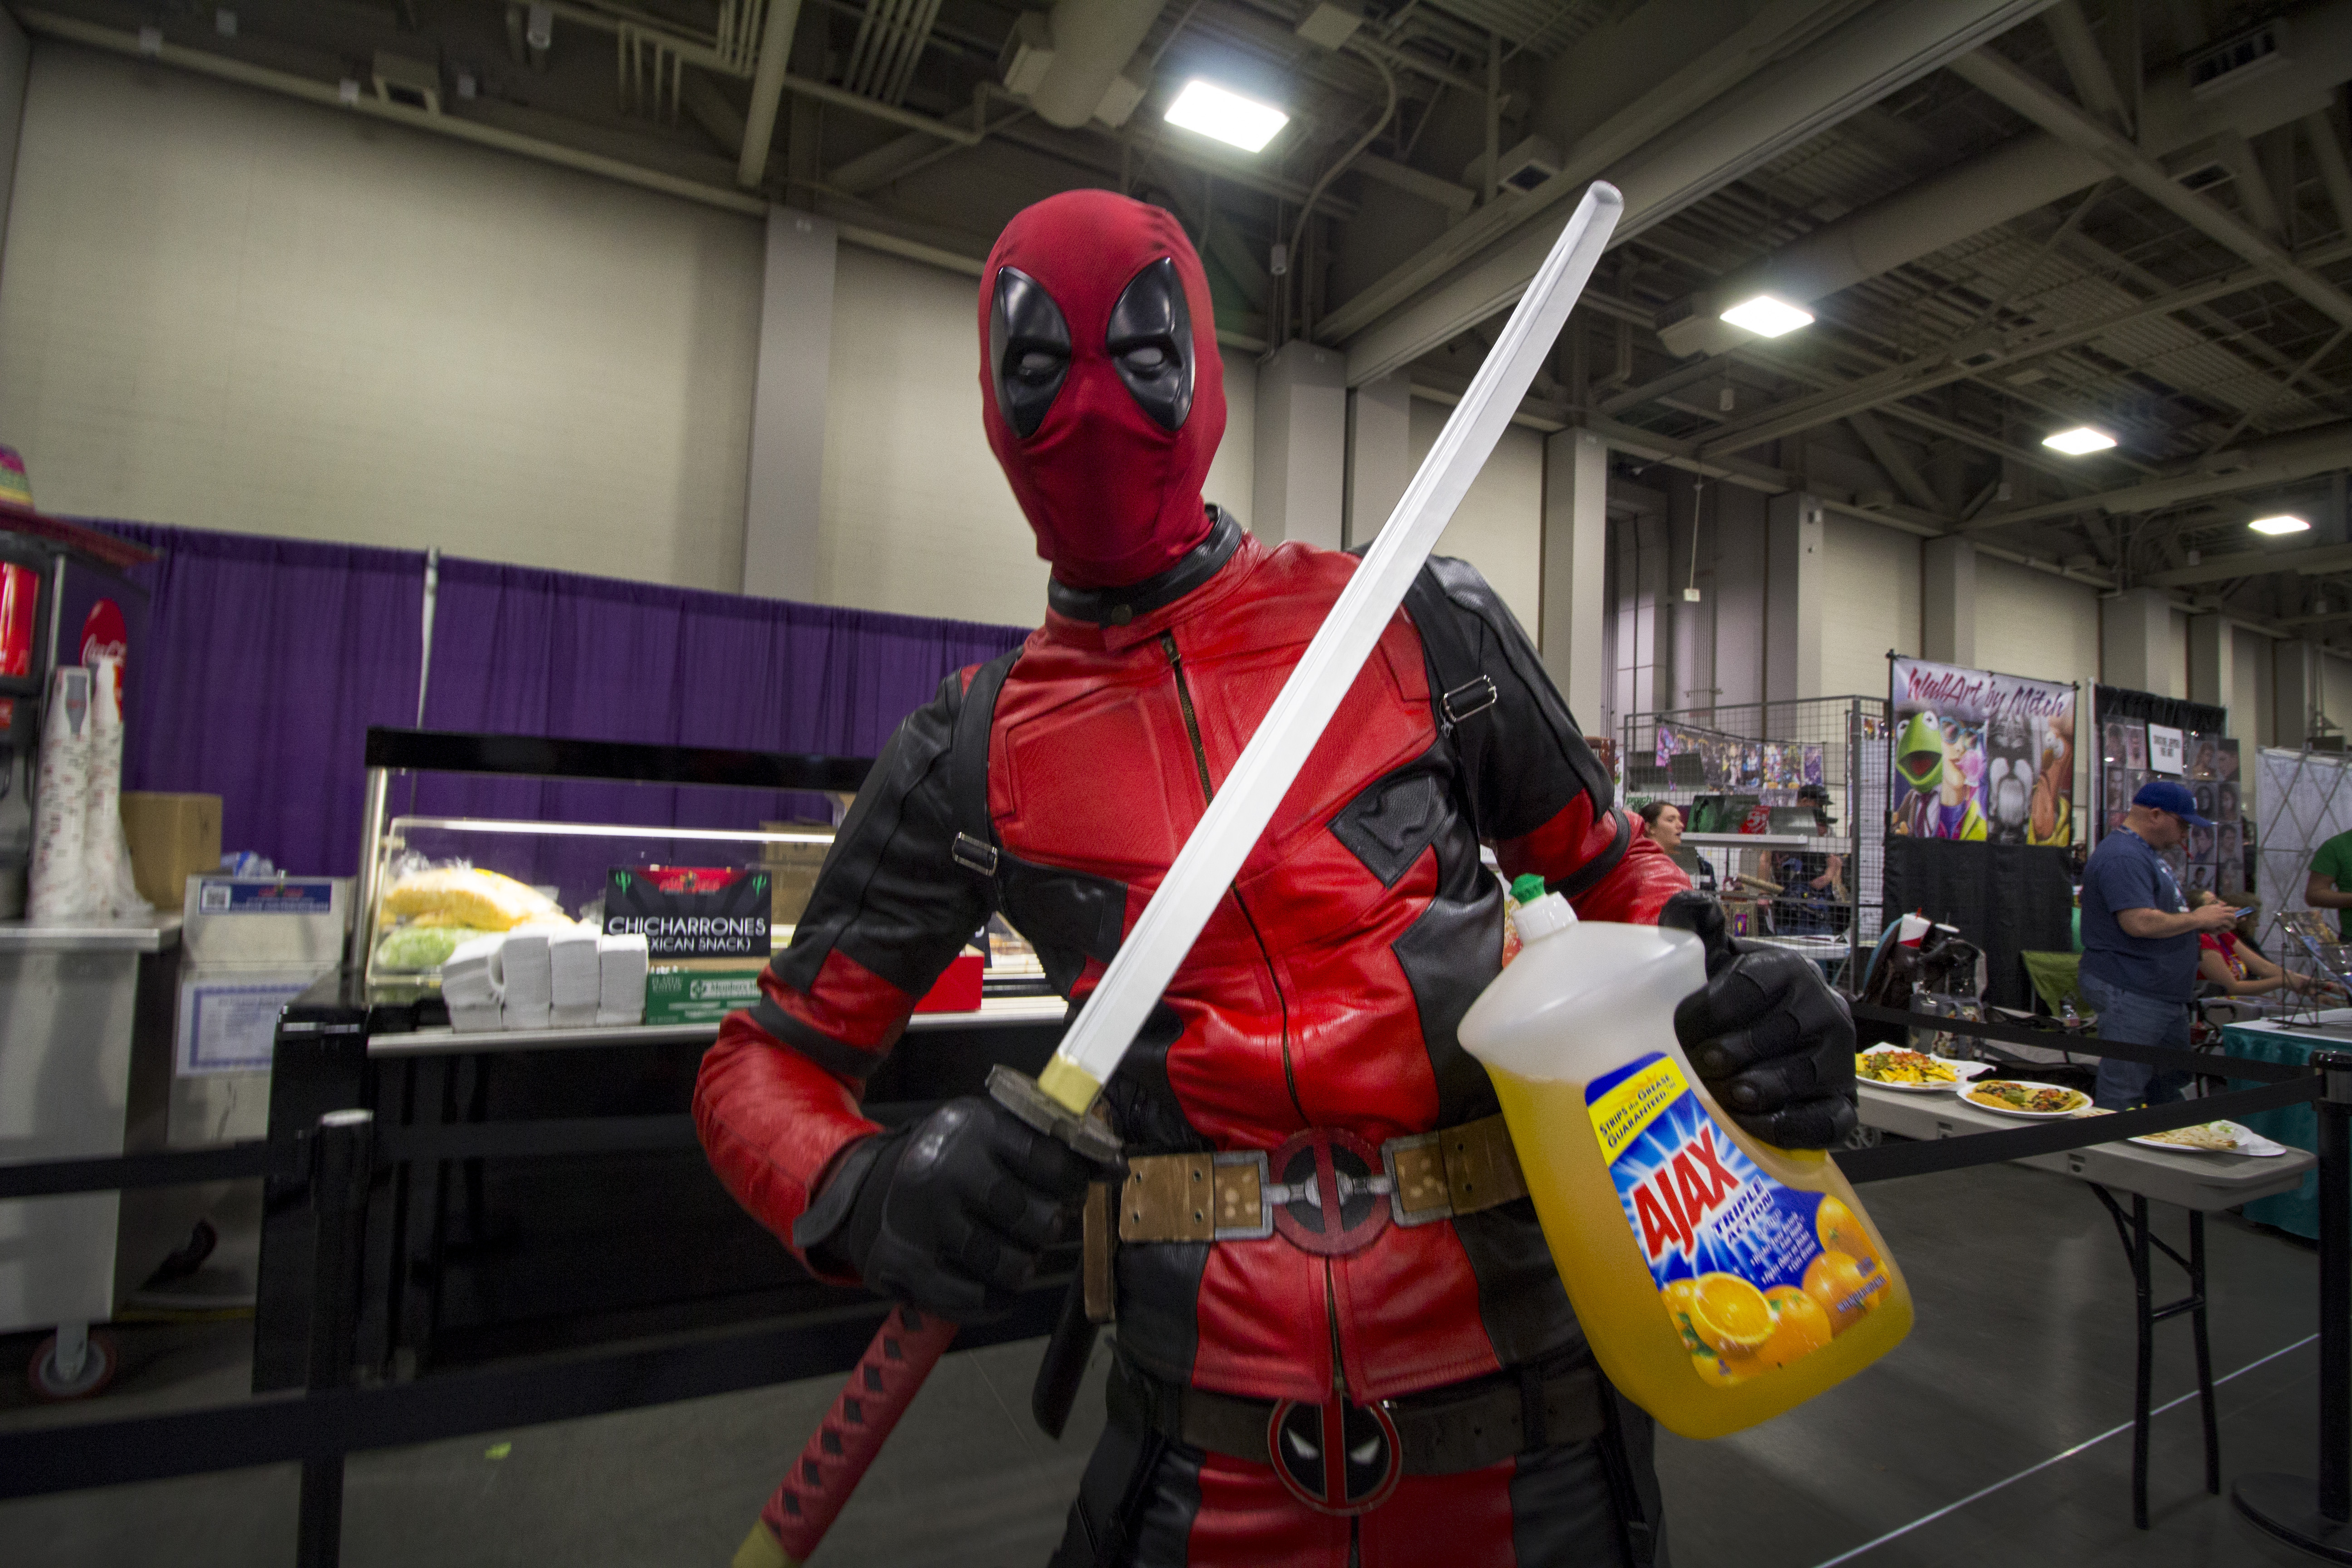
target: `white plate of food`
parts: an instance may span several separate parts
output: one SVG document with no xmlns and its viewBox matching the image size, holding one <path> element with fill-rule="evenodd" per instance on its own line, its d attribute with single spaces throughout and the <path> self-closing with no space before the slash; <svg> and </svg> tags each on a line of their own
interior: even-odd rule
<svg viewBox="0 0 2352 1568">
<path fill-rule="evenodd" d="M 2174 1152 L 2224 1153 L 2260 1157 L 2274 1157 L 2285 1153 L 2285 1147 L 2234 1121 L 2217 1121 L 2133 1138 L 2128 1142 Z"/>
<path fill-rule="evenodd" d="M 2092 1107 L 2091 1098 L 2078 1090 L 2050 1084 L 2018 1080 L 1985 1079 L 1968 1086 L 1959 1096 L 1965 1102 L 2000 1115 L 2032 1120 L 2072 1117 Z"/>
<path fill-rule="evenodd" d="M 1890 1045 L 1879 1045 L 1856 1054 L 1856 1079 L 1898 1093 L 1949 1093 L 1979 1075 L 1991 1070 L 1990 1064 L 1951 1060 Z"/>
</svg>

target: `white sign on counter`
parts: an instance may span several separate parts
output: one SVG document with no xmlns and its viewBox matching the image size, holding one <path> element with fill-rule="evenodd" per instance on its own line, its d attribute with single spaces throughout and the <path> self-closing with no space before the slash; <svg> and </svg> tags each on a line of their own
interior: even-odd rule
<svg viewBox="0 0 2352 1568">
<path fill-rule="evenodd" d="M 175 1068 L 179 1077 L 268 1069 L 272 1063 L 276 1026 L 285 1006 L 311 984 L 316 976 L 305 974 L 245 974 L 184 981 L 181 990 Z"/>
</svg>

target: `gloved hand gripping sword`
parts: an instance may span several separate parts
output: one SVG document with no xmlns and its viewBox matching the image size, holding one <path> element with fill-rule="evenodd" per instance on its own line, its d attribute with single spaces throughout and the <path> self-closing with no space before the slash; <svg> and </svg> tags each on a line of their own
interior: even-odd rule
<svg viewBox="0 0 2352 1568">
<path fill-rule="evenodd" d="M 1036 1080 L 1002 1065 L 991 1071 L 989 1096 L 1023 1122 L 1104 1166 L 1117 1167 L 1118 1140 L 1088 1113 L 1311 752 L 1559 337 L 1623 208 L 1616 188 L 1596 181 L 1580 202 L 1424 461 L 1115 957 Z M 736 1568 L 794 1568 L 806 1562 L 956 1330 L 949 1320 L 902 1306 L 893 1310 L 837 1401 L 737 1552 Z"/>
</svg>

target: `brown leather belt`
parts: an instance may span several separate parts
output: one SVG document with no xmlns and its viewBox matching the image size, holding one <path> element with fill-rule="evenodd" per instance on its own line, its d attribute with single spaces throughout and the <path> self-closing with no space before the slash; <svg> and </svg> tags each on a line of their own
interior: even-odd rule
<svg viewBox="0 0 2352 1568">
<path fill-rule="evenodd" d="M 1511 1373 L 1351 1409 L 1385 1417 L 1381 1426 L 1393 1434 L 1400 1474 L 1448 1475 L 1483 1468 L 1534 1449 L 1597 1438 L 1607 1429 L 1602 1405 L 1607 1391 L 1596 1370 L 1588 1363 L 1534 1380 Z M 1314 1407 L 1232 1395 L 1165 1383 L 1122 1361 L 1118 1364 L 1131 1408 L 1143 1425 L 1193 1447 L 1257 1464 L 1279 1465 L 1273 1446 L 1277 1433 L 1289 1438 L 1288 1413 Z M 1528 1406 L 1532 1396 L 1541 1398 L 1541 1431 L 1530 1434 Z"/>
<path fill-rule="evenodd" d="M 1274 1150 L 1146 1155 L 1130 1158 L 1118 1208 L 1118 1237 L 1123 1244 L 1262 1239 L 1279 1232 L 1312 1252 L 1355 1251 L 1388 1223 L 1411 1227 L 1481 1211 L 1526 1196 L 1528 1189 L 1500 1114 L 1438 1131 L 1396 1138 L 1375 1148 L 1340 1129 L 1309 1129 Z"/>
</svg>

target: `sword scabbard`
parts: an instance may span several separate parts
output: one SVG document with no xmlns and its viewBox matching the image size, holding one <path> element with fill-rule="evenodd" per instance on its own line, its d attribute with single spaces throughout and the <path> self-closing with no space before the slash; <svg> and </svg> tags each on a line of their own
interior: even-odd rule
<svg viewBox="0 0 2352 1568">
<path fill-rule="evenodd" d="M 957 1323 L 900 1304 L 893 1308 L 814 1434 L 762 1510 L 759 1525 L 779 1543 L 783 1566 L 805 1563 L 863 1477 L 914 1396 L 959 1330 Z"/>
</svg>

